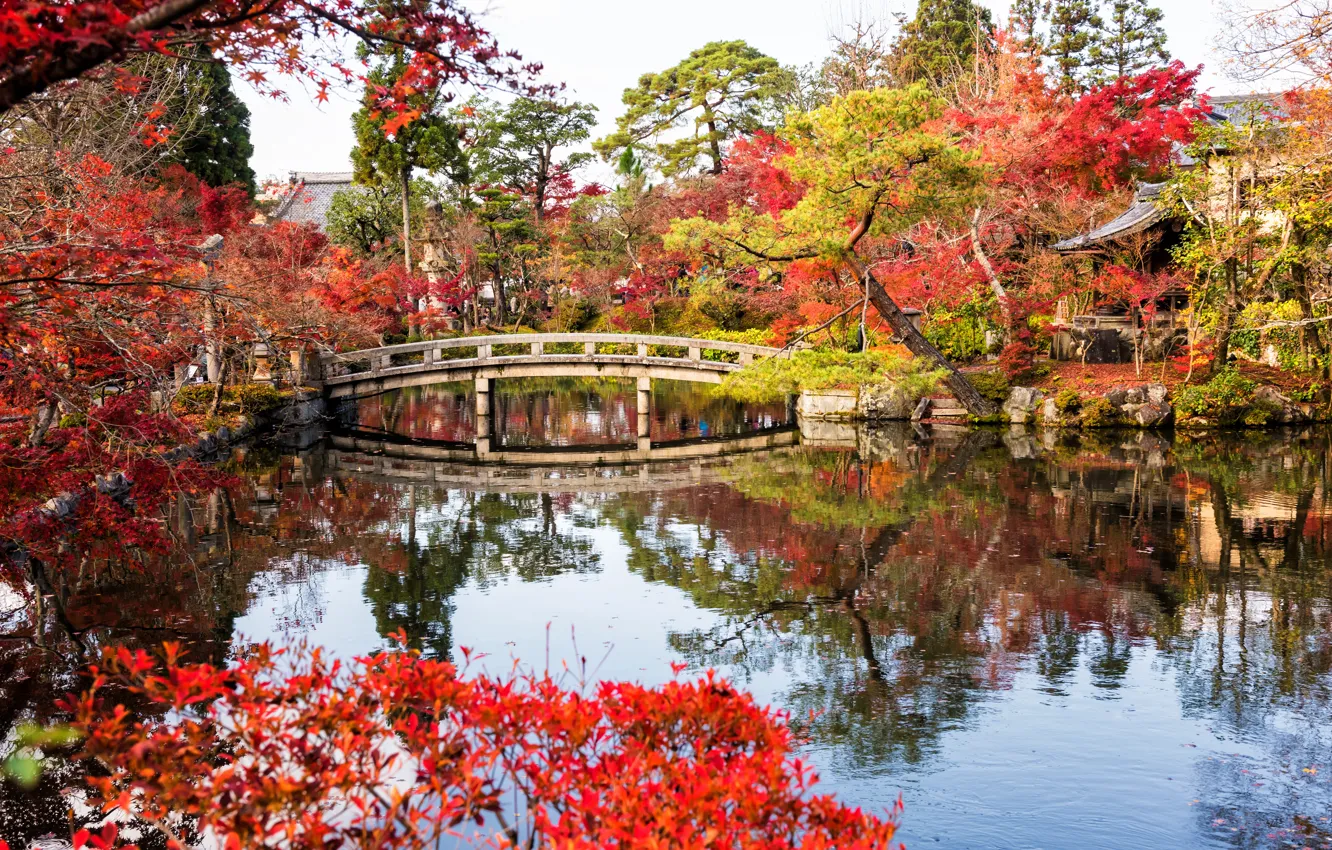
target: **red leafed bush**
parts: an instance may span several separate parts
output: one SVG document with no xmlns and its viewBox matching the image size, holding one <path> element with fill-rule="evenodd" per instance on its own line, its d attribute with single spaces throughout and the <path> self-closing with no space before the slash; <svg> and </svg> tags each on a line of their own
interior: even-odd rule
<svg viewBox="0 0 1332 850">
<path fill-rule="evenodd" d="M 1030 372 L 1034 363 L 1035 350 L 1027 341 L 1015 341 L 1005 346 L 1000 353 L 998 359 L 998 365 L 1001 370 L 1010 381 L 1022 378 Z"/>
<path fill-rule="evenodd" d="M 811 793 L 815 773 L 791 754 L 793 740 L 783 717 L 714 675 L 655 687 L 606 682 L 587 691 L 567 689 L 548 674 L 462 677 L 454 665 L 408 652 L 383 653 L 345 665 L 304 647 L 288 655 L 264 645 L 227 669 L 181 663 L 178 648 L 168 645 L 162 664 L 142 652 L 108 651 L 89 691 L 69 704 L 86 739 L 85 754 L 109 768 L 110 776 L 94 780 L 110 808 L 125 808 L 182 843 L 180 813 L 226 846 L 429 848 L 442 839 L 467 845 L 579 848 L 888 848 L 896 824 Z M 123 707 L 103 704 L 110 686 L 126 686 L 170 720 L 135 721 Z M 96 846 L 124 846 L 113 832 L 79 837 Z"/>
</svg>

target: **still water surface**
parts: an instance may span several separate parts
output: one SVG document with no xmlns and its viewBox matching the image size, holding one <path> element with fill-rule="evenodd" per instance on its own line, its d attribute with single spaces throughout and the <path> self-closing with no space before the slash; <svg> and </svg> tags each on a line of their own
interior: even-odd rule
<svg viewBox="0 0 1332 850">
<path fill-rule="evenodd" d="M 902 797 L 908 848 L 1332 847 L 1332 574 L 1326 430 L 1192 441 L 1137 434 L 1042 439 L 1012 432 L 895 428 L 873 430 L 825 429 L 799 447 L 699 461 L 597 469 L 490 469 L 342 452 L 317 445 L 302 452 L 252 452 L 234 464 L 239 483 L 209 499 L 182 502 L 174 521 L 197 577 L 152 600 L 108 587 L 69 607 L 105 640 L 160 640 L 162 628 L 202 641 L 309 639 L 348 656 L 387 645 L 383 636 L 400 628 L 431 655 L 459 658 L 461 646 L 485 655 L 478 665 L 501 673 L 517 658 L 536 667 L 585 656 L 593 676 L 663 682 L 673 661 L 718 669 L 769 703 L 791 710 L 828 788 L 852 803 L 883 809 Z M 632 441 L 633 388 L 614 385 L 513 395 L 517 440 Z M 361 403 L 357 424 L 417 437 L 465 440 L 469 400 L 443 388 Z M 698 436 L 703 422 L 725 434 L 776 424 L 785 412 L 721 404 L 698 391 L 675 387 L 656 398 L 654 440 Z"/>
</svg>

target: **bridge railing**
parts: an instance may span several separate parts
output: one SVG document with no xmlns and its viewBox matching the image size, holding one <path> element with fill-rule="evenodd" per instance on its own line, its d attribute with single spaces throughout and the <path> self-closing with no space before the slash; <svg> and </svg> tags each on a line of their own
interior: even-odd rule
<svg viewBox="0 0 1332 850">
<path fill-rule="evenodd" d="M 706 354 L 721 354 L 725 361 L 744 366 L 759 358 L 785 356 L 787 352 L 781 349 L 744 343 L 695 338 L 636 334 L 572 333 L 537 333 L 464 337 L 420 342 L 322 355 L 320 359 L 324 374 L 331 377 L 340 373 L 376 372 L 406 364 L 398 361 L 408 360 L 430 366 L 468 357 L 459 357 L 470 350 L 475 352 L 473 358 L 482 361 L 505 357 L 524 358 L 551 356 L 599 356 L 614 355 L 646 359 L 652 358 L 689 361 L 703 361 Z M 623 347 L 625 351 L 603 351 L 604 347 Z M 555 350 L 564 347 L 573 348 L 569 351 Z M 518 348 L 514 354 L 504 350 Z"/>
</svg>

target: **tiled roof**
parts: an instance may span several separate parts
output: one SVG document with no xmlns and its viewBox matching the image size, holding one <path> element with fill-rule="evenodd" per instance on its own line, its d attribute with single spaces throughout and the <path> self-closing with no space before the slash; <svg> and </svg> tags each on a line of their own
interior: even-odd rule
<svg viewBox="0 0 1332 850">
<path fill-rule="evenodd" d="M 1106 242 L 1143 232 L 1166 218 L 1166 211 L 1156 202 L 1165 183 L 1145 183 L 1140 186 L 1130 207 L 1121 215 L 1088 233 L 1059 242 L 1052 246 L 1055 251 L 1068 252 L 1093 248 Z"/>
<path fill-rule="evenodd" d="M 333 197 L 337 192 L 353 189 L 353 172 L 292 172 L 289 191 L 279 206 L 270 217 L 273 221 L 279 220 L 301 223 L 313 223 L 321 229 L 326 227 L 328 213 Z"/>
</svg>

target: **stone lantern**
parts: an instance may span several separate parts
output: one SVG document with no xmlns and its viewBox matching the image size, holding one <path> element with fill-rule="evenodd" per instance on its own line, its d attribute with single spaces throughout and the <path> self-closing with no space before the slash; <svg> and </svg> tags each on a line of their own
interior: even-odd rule
<svg viewBox="0 0 1332 850">
<path fill-rule="evenodd" d="M 251 379 L 253 383 L 263 383 L 272 384 L 274 380 L 271 371 L 271 350 L 268 344 L 262 341 L 254 344 L 252 351 L 255 363 L 255 370 Z"/>
</svg>

